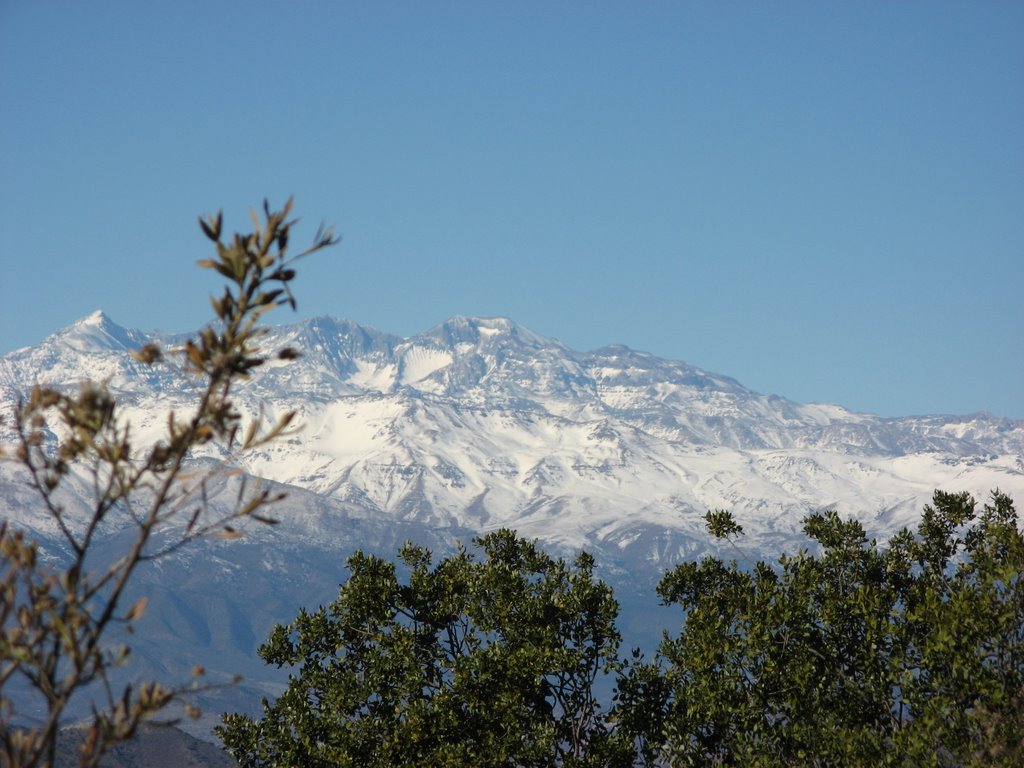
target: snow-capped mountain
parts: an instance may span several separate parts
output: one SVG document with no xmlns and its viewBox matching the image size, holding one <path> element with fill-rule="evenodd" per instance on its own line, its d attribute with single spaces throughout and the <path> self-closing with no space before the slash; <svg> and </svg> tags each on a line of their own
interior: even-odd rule
<svg viewBox="0 0 1024 768">
<path fill-rule="evenodd" d="M 297 410 L 303 431 L 242 459 L 244 472 L 284 485 L 290 494 L 277 513 L 285 524 L 238 542 L 215 542 L 183 552 L 147 574 L 142 587 L 155 597 L 159 628 L 136 643 L 141 656 L 165 668 L 186 670 L 198 655 L 210 668 L 244 672 L 259 690 L 268 679 L 252 653 L 274 621 L 288 620 L 300 606 L 324 602 L 343 578 L 343 556 L 357 546 L 389 554 L 407 537 L 439 547 L 506 525 L 558 548 L 588 548 L 621 583 L 650 593 L 658 574 L 673 563 L 713 547 L 702 529 L 708 508 L 729 508 L 748 531 L 743 546 L 755 557 L 795 546 L 805 514 L 828 506 L 858 517 L 879 538 L 914 522 L 935 488 L 970 491 L 981 500 L 995 487 L 1024 500 L 1024 423 L 985 415 L 882 418 L 833 405 L 801 404 L 748 390 L 735 380 L 619 345 L 581 353 L 503 318 L 455 317 L 415 337 L 401 338 L 350 322 L 323 318 L 272 328 L 264 340 L 268 348 L 292 347 L 303 351 L 299 361 L 270 363 L 237 392 L 236 403 L 250 415 Z M 108 382 L 143 445 L 159 437 L 168 410 L 186 411 L 197 385 L 171 365 L 142 366 L 128 352 L 151 339 L 174 345 L 173 337 L 124 329 L 98 311 L 34 346 L 0 357 L 0 412 L 7 411 L 34 381 L 69 387 L 86 378 Z M 47 539 L 51 530 L 10 466 L 0 468 L 0 512 Z M 216 662 L 201 657 L 206 647 Z"/>
<path fill-rule="evenodd" d="M 750 391 L 732 379 L 618 345 L 581 354 L 503 318 L 455 318 L 407 340 L 349 322 L 324 318 L 273 328 L 265 342 L 268 348 L 295 347 L 304 353 L 296 363 L 272 363 L 239 392 L 238 402 L 250 414 L 298 410 L 303 432 L 244 459 L 244 469 L 255 475 L 350 504 L 382 519 L 411 520 L 434 527 L 484 531 L 509 524 L 530 535 L 571 546 L 607 547 L 664 566 L 689 553 L 692 538 L 702 539 L 702 515 L 708 508 L 727 508 L 736 513 L 760 548 L 797 531 L 805 513 L 830 505 L 857 516 L 881 536 L 914 519 L 935 487 L 969 490 L 982 496 L 995 486 L 1012 493 L 1024 489 L 1024 423 L 987 416 L 882 418 L 829 405 L 804 405 Z M 186 409 L 195 385 L 170 366 L 152 368 L 138 364 L 127 354 L 150 338 L 95 313 L 41 343 L 0 358 L 0 391 L 8 403 L 35 380 L 68 386 L 85 377 L 108 382 L 143 441 L 163 427 L 165 411 Z M 682 548 L 628 552 L 652 530 L 684 534 Z"/>
</svg>

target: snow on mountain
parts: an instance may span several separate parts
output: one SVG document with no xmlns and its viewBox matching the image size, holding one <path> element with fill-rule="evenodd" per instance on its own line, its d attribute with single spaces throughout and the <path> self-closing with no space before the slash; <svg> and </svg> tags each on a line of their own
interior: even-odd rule
<svg viewBox="0 0 1024 768">
<path fill-rule="evenodd" d="M 715 547 L 704 532 L 703 514 L 713 508 L 731 509 L 747 531 L 742 547 L 754 558 L 802 545 L 801 522 L 806 513 L 828 507 L 859 517 L 872 534 L 884 538 L 903 525 L 913 525 L 935 488 L 970 491 L 982 501 L 996 487 L 1024 501 L 1024 423 L 987 415 L 884 418 L 823 404 L 803 404 L 749 390 L 733 379 L 617 345 L 581 353 L 503 318 L 455 317 L 417 336 L 402 338 L 345 320 L 322 318 L 271 328 L 263 341 L 267 349 L 298 348 L 303 356 L 293 363 L 271 361 L 237 392 L 237 404 L 248 416 L 297 410 L 303 430 L 243 459 L 244 472 L 283 486 L 291 495 L 276 512 L 285 524 L 234 543 L 216 542 L 182 551 L 172 562 L 148 572 L 141 584 L 162 608 L 159 632 L 138 638 L 143 665 L 186 671 L 197 660 L 212 669 L 245 670 L 256 699 L 274 685 L 251 656 L 272 622 L 290 619 L 298 606 L 327 601 L 342 576 L 343 557 L 357 547 L 388 554 L 406 537 L 439 546 L 508 525 L 557 549 L 587 547 L 627 592 L 633 589 L 653 606 L 653 584 L 666 567 Z M 104 380 L 116 395 L 142 446 L 158 438 L 168 410 L 187 411 L 198 384 L 169 363 L 151 367 L 136 363 L 128 353 L 151 339 L 173 346 L 174 337 L 123 329 L 98 311 L 34 346 L 0 357 L 0 413 L 8 412 L 34 381 L 71 388 L 84 379 Z M 34 530 L 60 556 L 54 532 L 11 465 L 0 465 L 0 514 Z M 66 501 L 71 522 L 88 511 L 88 485 L 71 480 Z M 207 460 L 222 456 L 215 446 L 204 455 Z M 167 582 L 170 571 L 189 578 Z"/>
<path fill-rule="evenodd" d="M 505 319 L 456 317 L 407 340 L 347 321 L 323 318 L 272 328 L 263 342 L 268 348 L 295 347 L 304 353 L 297 363 L 271 363 L 238 393 L 239 404 L 251 415 L 297 409 L 304 431 L 245 459 L 244 469 L 255 475 L 362 506 L 376 514 L 444 528 L 461 527 L 483 531 L 510 524 L 525 533 L 572 546 L 628 548 L 638 529 L 656 527 L 701 537 L 703 513 L 710 508 L 731 508 L 755 539 L 773 540 L 798 531 L 803 514 L 829 505 L 860 517 L 881 536 L 914 519 L 935 487 L 970 490 L 983 497 L 995 485 L 1009 492 L 1024 490 L 1024 423 L 989 416 L 888 418 L 850 412 L 836 405 L 805 405 L 748 390 L 733 379 L 617 345 L 581 354 Z M 106 381 L 120 398 L 141 442 L 157 437 L 167 409 L 185 409 L 196 384 L 169 365 L 152 368 L 134 362 L 127 352 L 149 340 L 149 335 L 119 327 L 99 311 L 31 347 L 0 358 L 0 386 L 8 403 L 34 381 L 71 386 L 85 377 Z M 647 554 L 663 566 L 688 552 L 680 552 Z"/>
</svg>

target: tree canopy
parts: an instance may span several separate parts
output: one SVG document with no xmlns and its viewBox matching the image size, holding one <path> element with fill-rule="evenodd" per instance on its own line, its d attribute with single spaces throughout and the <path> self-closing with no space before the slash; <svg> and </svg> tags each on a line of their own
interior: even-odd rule
<svg viewBox="0 0 1024 768">
<path fill-rule="evenodd" d="M 571 565 L 504 530 L 476 541 L 482 557 L 466 550 L 434 564 L 430 552 L 409 544 L 396 563 L 358 553 L 349 562 L 350 574 L 334 603 L 276 628 L 260 651 L 266 662 L 294 669 L 288 688 L 258 719 L 228 714 L 218 732 L 243 768 L 274 766 L 629 766 L 633 765 L 842 766 L 968 766 L 1024 764 L 1024 544 L 1012 500 L 997 491 L 979 513 L 969 495 L 936 492 L 915 533 L 904 529 L 883 545 L 868 539 L 861 524 L 830 511 L 808 516 L 804 529 L 812 548 L 748 566 L 711 557 L 677 565 L 657 587 L 663 603 L 683 609 L 678 634 L 667 633 L 653 662 L 620 653 L 616 603 L 609 587 L 594 577 L 594 559 L 583 552 Z M 727 512 L 708 513 L 712 534 L 736 540 L 743 530 Z M 604 675 L 613 676 L 616 690 L 605 705 L 594 684 Z"/>
<path fill-rule="evenodd" d="M 262 719 L 229 714 L 218 732 L 241 766 L 523 766 L 631 764 L 632 749 L 607 728 L 607 715 L 594 691 L 597 679 L 623 668 L 618 656 L 617 605 L 608 586 L 594 577 L 592 557 L 581 553 L 571 565 L 504 530 L 476 540 L 481 556 L 465 549 L 436 563 L 425 549 L 409 544 L 400 551 L 398 564 L 357 552 L 348 562 L 350 575 L 333 603 L 312 613 L 303 610 L 289 626 L 277 626 L 259 653 L 268 663 L 298 668 L 286 692 L 272 704 L 266 701 Z"/>
<path fill-rule="evenodd" d="M 803 551 L 749 568 L 711 558 L 678 566 L 658 587 L 663 600 L 683 607 L 685 620 L 678 636 L 665 639 L 661 651 L 669 693 L 665 706 L 664 748 L 672 764 L 903 766 L 1021 765 L 1024 761 L 1024 546 L 1011 499 L 997 491 L 978 516 L 970 495 L 936 492 L 932 505 L 926 506 L 916 535 L 904 529 L 883 546 L 868 540 L 860 523 L 827 512 L 806 518 L 804 531 L 820 548 L 820 555 Z"/>
</svg>

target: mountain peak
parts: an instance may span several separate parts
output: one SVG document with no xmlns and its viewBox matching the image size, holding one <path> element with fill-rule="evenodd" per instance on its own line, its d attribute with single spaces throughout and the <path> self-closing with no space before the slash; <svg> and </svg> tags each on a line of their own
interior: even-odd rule
<svg viewBox="0 0 1024 768">
<path fill-rule="evenodd" d="M 453 346 L 466 343 L 479 345 L 512 341 L 532 348 L 549 347 L 565 348 L 564 344 L 554 339 L 542 336 L 506 317 L 500 316 L 468 316 L 456 315 L 417 337 L 429 339 L 447 346 Z"/>
<path fill-rule="evenodd" d="M 136 349 L 140 344 L 140 333 L 127 329 L 112 321 L 104 311 L 98 309 L 88 315 L 76 321 L 58 333 L 55 338 L 78 352 L 88 352 L 123 349 Z"/>
<path fill-rule="evenodd" d="M 455 315 L 448 319 L 444 324 L 461 325 L 477 328 L 501 331 L 507 331 L 515 327 L 519 327 L 517 323 L 507 317 L 501 316 L 469 316 Z"/>
<path fill-rule="evenodd" d="M 102 309 L 98 309 L 72 324 L 75 326 L 103 326 L 111 323 L 110 319 Z"/>
</svg>

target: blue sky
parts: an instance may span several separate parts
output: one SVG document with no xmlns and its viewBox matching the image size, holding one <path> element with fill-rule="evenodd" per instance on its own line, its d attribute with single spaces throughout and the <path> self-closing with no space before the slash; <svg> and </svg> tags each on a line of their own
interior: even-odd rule
<svg viewBox="0 0 1024 768">
<path fill-rule="evenodd" d="M 0 4 L 0 228 L 4 287 L 0 310 L 0 353 L 28 345 L 99 307 L 124 326 L 178 330 L 197 328 L 211 316 L 205 296 L 217 286 L 193 264 L 209 254 L 195 217 L 223 207 L 229 228 L 245 228 L 248 207 L 294 195 L 307 237 L 321 220 L 336 225 L 342 246 L 302 264 L 296 286 L 300 316 L 339 315 L 407 336 L 457 314 L 503 315 L 582 350 L 616 342 L 730 375 L 759 391 L 889 415 L 988 412 L 1024 419 L 1024 4 L 1017 2 L 404 2 L 79 2 L 4 0 Z"/>
</svg>

